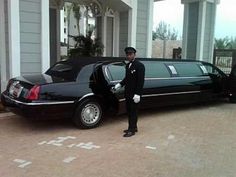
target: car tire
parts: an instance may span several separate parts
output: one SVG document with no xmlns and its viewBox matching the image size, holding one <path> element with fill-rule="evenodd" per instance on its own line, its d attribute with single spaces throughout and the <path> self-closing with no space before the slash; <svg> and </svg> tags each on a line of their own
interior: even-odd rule
<svg viewBox="0 0 236 177">
<path fill-rule="evenodd" d="M 96 127 L 100 124 L 102 116 L 103 111 L 102 110 L 101 104 L 95 99 L 87 99 L 83 101 L 77 106 L 73 119 L 73 120 L 75 124 L 78 128 L 87 129 Z"/>
</svg>

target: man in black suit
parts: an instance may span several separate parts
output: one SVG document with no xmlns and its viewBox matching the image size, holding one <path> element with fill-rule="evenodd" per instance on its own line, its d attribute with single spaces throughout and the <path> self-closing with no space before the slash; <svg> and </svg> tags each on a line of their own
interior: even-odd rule
<svg viewBox="0 0 236 177">
<path fill-rule="evenodd" d="M 136 53 L 136 52 L 135 48 L 131 47 L 126 47 L 125 49 L 126 57 L 129 62 L 126 66 L 126 74 L 124 79 L 119 83 L 114 86 L 114 90 L 118 90 L 123 86 L 125 86 L 126 107 L 129 119 L 129 125 L 127 130 L 124 130 L 124 137 L 129 137 L 134 135 L 136 134 L 134 133 L 138 131 L 137 126 L 137 121 L 138 119 L 137 114 L 138 104 L 140 101 L 142 93 L 144 82 L 145 68 L 143 64 L 137 60 L 135 59 Z"/>
</svg>

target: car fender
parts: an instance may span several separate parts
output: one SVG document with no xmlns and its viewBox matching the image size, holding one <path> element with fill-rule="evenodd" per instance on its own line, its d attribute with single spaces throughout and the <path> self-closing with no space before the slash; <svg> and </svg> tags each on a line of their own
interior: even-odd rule
<svg viewBox="0 0 236 177">
<path fill-rule="evenodd" d="M 75 101 L 75 109 L 76 109 L 78 105 L 82 102 L 87 99 L 94 99 L 98 100 L 99 103 L 101 103 L 101 107 L 103 108 L 103 104 L 102 97 L 101 95 L 97 95 L 93 93 L 89 93 L 85 95 Z"/>
</svg>

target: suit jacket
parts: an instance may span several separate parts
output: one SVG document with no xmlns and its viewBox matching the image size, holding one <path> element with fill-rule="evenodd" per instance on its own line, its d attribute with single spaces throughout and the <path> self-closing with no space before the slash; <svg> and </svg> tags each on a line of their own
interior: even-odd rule
<svg viewBox="0 0 236 177">
<path fill-rule="evenodd" d="M 123 86 L 125 86 L 125 98 L 129 98 L 132 99 L 135 93 L 136 94 L 141 96 L 142 94 L 143 87 L 144 83 L 145 69 L 144 65 L 136 59 L 131 62 L 132 63 L 130 67 L 129 68 L 130 63 L 129 62 L 126 66 L 126 73 L 125 78 L 119 83 Z"/>
</svg>

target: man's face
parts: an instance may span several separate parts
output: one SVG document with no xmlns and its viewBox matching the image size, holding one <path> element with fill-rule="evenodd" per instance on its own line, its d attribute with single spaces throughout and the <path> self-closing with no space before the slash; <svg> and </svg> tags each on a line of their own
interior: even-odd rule
<svg viewBox="0 0 236 177">
<path fill-rule="evenodd" d="M 135 53 L 131 52 L 127 52 L 129 53 L 126 53 L 126 57 L 128 61 L 132 61 L 135 57 Z"/>
</svg>

